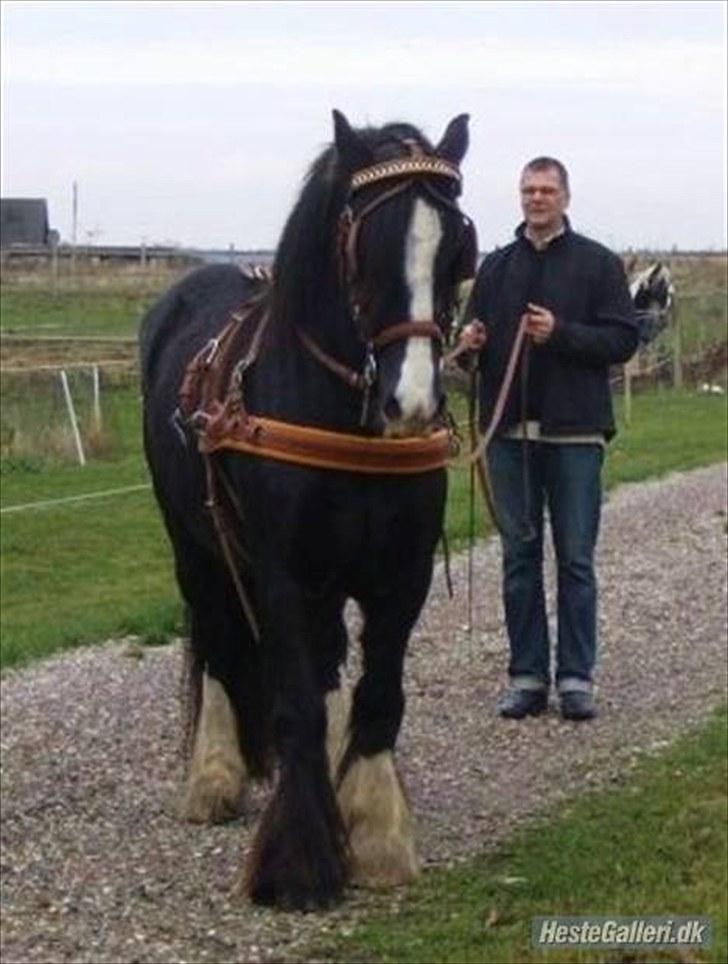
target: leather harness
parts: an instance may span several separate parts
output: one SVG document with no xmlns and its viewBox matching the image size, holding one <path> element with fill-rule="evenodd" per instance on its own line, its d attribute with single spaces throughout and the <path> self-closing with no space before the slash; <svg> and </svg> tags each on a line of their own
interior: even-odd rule
<svg viewBox="0 0 728 964">
<path fill-rule="evenodd" d="M 368 474 L 415 474 L 445 467 L 456 451 L 452 430 L 437 426 L 427 435 L 403 438 L 369 437 L 304 426 L 258 416 L 247 412 L 243 401 L 243 380 L 245 372 L 255 363 L 269 317 L 266 300 L 270 276 L 255 268 L 251 277 L 265 284 L 236 311 L 232 312 L 222 331 L 199 351 L 187 367 L 179 393 L 179 415 L 196 430 L 199 451 L 205 455 L 224 450 L 242 452 L 296 464 Z M 399 182 L 373 198 L 355 215 L 347 203 L 338 223 L 340 270 L 350 296 L 351 313 L 358 325 L 361 314 L 355 295 L 359 278 L 357 248 L 360 225 L 373 210 L 408 189 L 416 175 L 443 176 L 461 183 L 460 171 L 448 161 L 422 154 L 416 146 L 409 147 L 413 156 L 381 163 L 357 172 L 352 178 L 350 194 L 379 181 L 396 178 Z M 325 352 L 308 334 L 297 328 L 297 337 L 315 359 L 352 388 L 364 394 L 363 422 L 366 416 L 369 393 L 376 378 L 375 352 L 398 340 L 421 336 L 442 342 L 444 333 L 432 319 L 398 322 L 370 338 L 359 332 L 366 344 L 366 359 L 362 372 L 355 371 Z M 424 185 L 440 204 L 460 209 L 425 180 Z"/>
<path fill-rule="evenodd" d="M 310 427 L 254 415 L 246 410 L 242 393 L 244 374 L 255 362 L 269 316 L 263 300 L 259 293 L 233 313 L 221 333 L 198 353 L 187 368 L 178 396 L 180 416 L 196 431 L 199 451 L 206 455 L 225 450 L 251 454 L 305 466 L 342 470 L 366 474 L 415 474 L 444 467 L 454 453 L 452 432 L 445 428 L 435 429 L 430 435 L 404 438 L 370 437 Z M 366 392 L 371 381 L 327 356 L 319 359 L 316 343 L 299 331 L 301 340 L 316 358 L 355 390 Z M 395 330 L 405 326 L 394 326 L 385 333 L 391 340 L 406 336 Z M 241 357 L 241 349 L 247 342 L 247 349 Z"/>
<path fill-rule="evenodd" d="M 458 443 L 453 427 L 435 428 L 429 435 L 404 438 L 369 437 L 292 424 L 247 413 L 243 400 L 243 375 L 256 361 L 269 318 L 268 295 L 270 276 L 264 269 L 252 268 L 246 272 L 259 288 L 229 319 L 223 328 L 188 364 L 178 395 L 179 404 L 174 421 L 182 420 L 195 430 L 205 469 L 207 495 L 205 504 L 210 513 L 220 546 L 247 622 L 256 641 L 260 641 L 260 630 L 253 603 L 246 589 L 240 565 L 250 568 L 245 547 L 240 545 L 230 511 L 240 517 L 237 498 L 219 465 L 215 467 L 210 455 L 220 451 L 236 451 L 305 466 L 370 474 L 416 474 L 446 467 L 457 453 Z M 462 182 L 458 168 L 443 159 L 424 155 L 417 144 L 409 143 L 411 157 L 378 164 L 353 174 L 349 194 L 382 180 L 406 178 L 373 199 L 355 216 L 347 203 L 338 223 L 338 251 L 341 276 L 349 294 L 351 311 L 357 325 L 361 314 L 356 296 L 358 278 L 357 245 L 360 224 L 375 208 L 407 189 L 413 181 L 408 175 L 441 176 Z M 324 351 L 307 333 L 297 329 L 297 336 L 313 358 L 355 390 L 364 393 L 363 422 L 371 388 L 376 378 L 375 351 L 403 338 L 422 337 L 443 341 L 443 331 L 433 320 L 400 322 L 365 340 L 367 349 L 363 371 L 358 373 Z M 524 333 L 519 331 L 494 417 L 486 433 L 485 444 L 476 447 L 474 427 L 470 460 L 482 467 L 481 457 L 502 415 L 502 406 L 512 380 Z M 456 281 L 474 275 L 477 246 L 473 223 L 463 216 L 472 252 L 462 255 Z M 437 201 L 461 213 L 457 205 L 425 180 L 423 186 Z M 448 587 L 452 596 L 447 544 L 443 533 Z M 466 349 L 461 345 L 444 358 L 446 363 Z M 481 478 L 486 495 L 490 495 L 486 469 Z M 226 493 L 221 500 L 220 484 Z"/>
</svg>

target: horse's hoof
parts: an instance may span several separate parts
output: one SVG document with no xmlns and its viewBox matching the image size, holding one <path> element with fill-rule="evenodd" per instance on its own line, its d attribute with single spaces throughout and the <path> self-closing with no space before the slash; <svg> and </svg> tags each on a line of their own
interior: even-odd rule
<svg viewBox="0 0 728 964">
<path fill-rule="evenodd" d="M 244 812 L 245 807 L 244 792 L 229 776 L 219 775 L 211 778 L 199 777 L 189 783 L 180 808 L 180 817 L 188 822 L 214 824 L 223 823 L 240 817 Z"/>
<path fill-rule="evenodd" d="M 364 860 L 353 857 L 350 866 L 350 880 L 353 886 L 371 889 L 398 887 L 412 882 L 421 874 L 419 861 L 412 847 L 406 845 L 389 847 L 385 845 L 379 850 L 369 847 Z"/>
</svg>

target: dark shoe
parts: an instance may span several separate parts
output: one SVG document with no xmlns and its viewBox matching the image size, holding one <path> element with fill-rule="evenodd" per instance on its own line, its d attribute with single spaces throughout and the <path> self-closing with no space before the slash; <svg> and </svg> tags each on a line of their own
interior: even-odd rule
<svg viewBox="0 0 728 964">
<path fill-rule="evenodd" d="M 521 719 L 527 716 L 537 716 L 546 711 L 548 703 L 548 694 L 546 690 L 532 690 L 520 688 L 510 688 L 498 702 L 498 712 L 500 716 L 512 719 Z"/>
<path fill-rule="evenodd" d="M 571 720 L 585 720 L 594 718 L 597 714 L 597 712 L 592 693 L 581 691 L 568 691 L 561 694 L 561 714 L 564 719 Z"/>
</svg>

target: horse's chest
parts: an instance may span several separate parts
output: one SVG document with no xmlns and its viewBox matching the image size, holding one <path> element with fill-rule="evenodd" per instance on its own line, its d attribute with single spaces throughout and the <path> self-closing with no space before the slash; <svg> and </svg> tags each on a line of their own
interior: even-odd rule
<svg viewBox="0 0 728 964">
<path fill-rule="evenodd" d="M 323 488 L 300 512 L 297 523 L 291 530 L 290 567 L 298 579 L 314 591 L 321 591 L 326 587 L 336 587 L 352 595 L 359 586 L 371 587 L 380 583 L 390 583 L 417 553 L 418 534 L 416 520 L 412 518 L 406 503 L 364 488 L 343 497 Z"/>
</svg>

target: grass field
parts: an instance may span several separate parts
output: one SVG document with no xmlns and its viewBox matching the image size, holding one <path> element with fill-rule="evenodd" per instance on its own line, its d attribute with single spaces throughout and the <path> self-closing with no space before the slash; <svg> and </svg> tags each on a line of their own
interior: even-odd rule
<svg viewBox="0 0 728 964">
<path fill-rule="evenodd" d="M 190 268 L 156 265 L 144 267 L 137 265 L 114 267 L 93 265 L 85 263 L 70 275 L 68 265 L 64 265 L 64 272 L 54 285 L 47 271 L 38 270 L 34 272 L 9 268 L 4 269 L 0 300 L 3 334 L 87 336 L 91 335 L 135 336 L 141 315 L 158 294 L 187 272 Z"/>
<path fill-rule="evenodd" d="M 134 632 L 157 641 L 180 626 L 180 609 L 173 583 L 170 556 L 150 490 L 139 490 L 112 498 L 2 515 L 2 666 L 12 665 L 70 646 L 119 633 Z M 140 451 L 140 413 L 138 383 L 128 374 L 116 378 L 111 368 L 103 369 L 103 432 L 91 436 L 91 461 L 83 469 L 74 464 L 75 454 L 57 373 L 7 374 L 9 363 L 36 364 L 59 360 L 61 351 L 80 352 L 85 360 L 102 350 L 106 358 L 112 347 L 69 342 L 21 343 L 2 339 L 1 505 L 5 508 L 19 504 L 142 484 L 149 481 Z M 158 292 L 191 269 L 182 267 L 111 268 L 86 264 L 73 276 L 64 274 L 51 286 L 47 273 L 4 271 L 1 289 L 2 330 L 56 335 L 133 336 L 141 313 Z M 700 397 L 687 393 L 658 392 L 635 397 L 632 423 L 610 447 L 605 474 L 607 486 L 725 459 L 725 401 L 719 397 Z M 672 264 L 679 290 L 689 296 L 684 304 L 702 305 L 696 322 L 704 338 L 725 337 L 725 304 L 715 300 L 725 288 L 726 257 L 697 262 L 679 258 Z M 470 529 L 468 470 L 452 469 L 446 529 L 453 548 L 464 546 Z M 73 374 L 72 389 L 83 428 L 91 419 L 90 372 Z M 476 534 L 488 532 L 480 493 L 476 497 Z M 122 357 L 134 357 L 134 345 L 119 350 Z M 465 421 L 463 401 L 457 403 L 456 418 Z"/>
<path fill-rule="evenodd" d="M 83 263 L 72 275 L 64 265 L 65 273 L 53 284 L 46 269 L 33 272 L 5 267 L 0 291 L 0 306 L 3 334 L 135 336 L 141 316 L 157 295 L 194 268 L 187 266 L 163 265 L 132 265 L 116 267 Z M 728 284 L 728 258 L 724 255 L 701 258 L 682 257 L 678 255 L 664 259 L 670 266 L 679 302 L 685 350 L 689 353 L 715 339 L 724 337 L 727 310 L 725 297 Z M 644 266 L 650 259 L 639 259 L 638 268 Z"/>
<path fill-rule="evenodd" d="M 396 904 L 383 898 L 365 922 L 346 937 L 340 935 L 309 948 L 304 959 L 352 962 L 467 964 L 550 962 L 723 962 L 728 960 L 726 894 L 727 890 L 726 713 L 723 709 L 703 729 L 684 738 L 662 755 L 646 760 L 624 776 L 623 787 L 585 795 L 517 834 L 492 854 L 480 857 L 454 869 L 429 871 Z M 708 916 L 712 923 L 712 947 L 702 950 L 691 948 L 598 950 L 576 949 L 543 950 L 531 946 L 531 918 L 553 916 Z"/>
<path fill-rule="evenodd" d="M 0 561 L 2 565 L 1 666 L 16 665 L 65 647 L 131 632 L 155 641 L 179 629 L 182 617 L 172 574 L 171 557 L 151 490 L 139 490 L 112 497 L 3 515 L 0 531 Z M 604 476 L 608 487 L 725 459 L 726 410 L 724 398 L 660 392 L 634 398 L 632 426 L 621 432 L 610 448 Z M 122 440 L 122 455 L 90 462 L 85 468 L 40 460 L 3 460 L 1 507 L 137 485 L 149 480 L 139 448 L 139 407 L 137 395 L 126 395 L 117 424 Z M 469 472 L 463 468 L 451 470 L 446 529 L 453 548 L 464 547 L 469 533 Z M 478 536 L 489 531 L 479 492 L 476 497 Z"/>
</svg>

